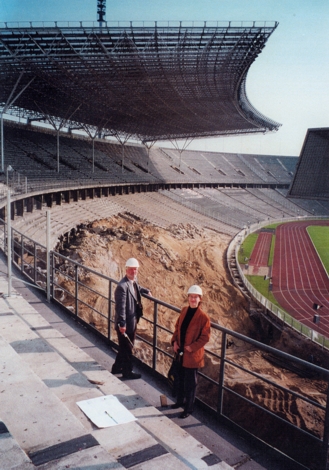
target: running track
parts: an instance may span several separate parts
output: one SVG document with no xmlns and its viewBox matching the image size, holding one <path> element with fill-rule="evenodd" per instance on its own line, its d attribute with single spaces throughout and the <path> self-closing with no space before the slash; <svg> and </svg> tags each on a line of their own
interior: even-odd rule
<svg viewBox="0 0 329 470">
<path fill-rule="evenodd" d="M 252 249 L 252 254 L 249 261 L 249 266 L 262 267 L 267 267 L 268 265 L 269 255 L 271 246 L 272 236 L 271 232 L 260 231 L 259 235 L 253 250 Z"/>
<path fill-rule="evenodd" d="M 329 221 L 306 221 L 289 223 L 278 226 L 276 230 L 276 238 L 272 271 L 273 294 L 283 308 L 300 322 L 329 338 L 329 278 L 319 258 L 306 229 L 310 225 L 329 225 Z M 317 326 L 313 321 L 315 312 L 320 315 L 320 322 Z M 313 310 L 313 302 L 323 306 L 318 311 Z"/>
</svg>

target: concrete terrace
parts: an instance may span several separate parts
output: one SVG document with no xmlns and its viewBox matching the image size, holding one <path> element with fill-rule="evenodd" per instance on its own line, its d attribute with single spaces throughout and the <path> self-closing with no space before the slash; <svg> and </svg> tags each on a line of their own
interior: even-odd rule
<svg viewBox="0 0 329 470">
<path fill-rule="evenodd" d="M 129 468 L 146 470 L 157 468 L 176 469 L 229 469 L 238 468 L 243 470 L 282 469 L 293 468 L 291 463 L 235 433 L 209 416 L 197 406 L 195 413 L 185 420 L 180 420 L 178 411 L 160 405 L 160 395 L 165 394 L 171 404 L 169 389 L 164 382 L 160 382 L 143 369 L 143 379 L 134 381 L 123 381 L 110 373 L 116 353 L 102 341 L 77 323 L 57 307 L 45 302 L 43 294 L 14 278 L 10 298 L 8 292 L 5 258 L 0 254 L 0 352 L 1 362 L 0 385 L 0 468 L 21 470 L 38 468 L 43 470 L 68 468 L 97 470 Z M 113 394 L 138 419 L 132 422 L 102 429 L 96 427 L 77 406 L 77 401 Z"/>
</svg>

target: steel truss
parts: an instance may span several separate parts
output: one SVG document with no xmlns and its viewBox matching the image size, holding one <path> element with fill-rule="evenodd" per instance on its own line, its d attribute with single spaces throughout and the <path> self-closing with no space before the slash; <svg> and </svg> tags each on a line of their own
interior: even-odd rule
<svg viewBox="0 0 329 470">
<path fill-rule="evenodd" d="M 105 23 L 101 26 L 56 27 L 0 27 L 0 102 L 4 108 L 21 74 L 20 90 L 29 85 L 10 108 L 11 114 L 70 122 L 72 126 L 81 123 L 106 134 L 124 134 L 146 142 L 160 140 L 262 132 L 277 130 L 280 125 L 255 110 L 249 102 L 245 90 L 246 77 L 250 66 L 261 52 L 277 24 L 238 24 L 190 26 L 182 23 L 171 25 L 136 26 L 132 24 L 111 26 Z"/>
</svg>

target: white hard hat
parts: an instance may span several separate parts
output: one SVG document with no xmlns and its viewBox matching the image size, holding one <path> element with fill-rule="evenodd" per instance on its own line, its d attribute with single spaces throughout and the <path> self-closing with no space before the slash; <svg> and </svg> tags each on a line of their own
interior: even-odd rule
<svg viewBox="0 0 329 470">
<path fill-rule="evenodd" d="M 126 267 L 140 268 L 139 267 L 139 263 L 137 259 L 133 258 L 129 258 L 126 262 L 125 268 Z"/>
<path fill-rule="evenodd" d="M 197 285 L 192 285 L 189 289 L 187 293 L 188 295 L 191 294 L 196 294 L 200 296 L 202 296 L 202 289 Z"/>
</svg>

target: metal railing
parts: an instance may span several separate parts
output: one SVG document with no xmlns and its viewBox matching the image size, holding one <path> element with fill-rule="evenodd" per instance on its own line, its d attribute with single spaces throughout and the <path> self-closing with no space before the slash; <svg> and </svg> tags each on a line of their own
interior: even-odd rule
<svg viewBox="0 0 329 470">
<path fill-rule="evenodd" d="M 134 29 L 141 28 L 212 28 L 272 28 L 278 25 L 278 21 L 187 21 L 172 21 L 101 21 L 101 28 L 111 28 L 128 29 L 133 27 Z M 64 29 L 69 28 L 100 29 L 100 21 L 21 21 L 19 22 L 0 22 L 0 29 L 12 29 L 16 28 L 20 29 L 33 28 L 44 28 L 42 29 L 57 28 Z"/>
<path fill-rule="evenodd" d="M 308 468 L 327 469 L 329 429 L 329 371 L 300 359 L 275 349 L 238 333 L 212 323 L 212 337 L 211 346 L 206 349 L 206 367 L 199 372 L 198 399 L 222 420 L 235 425 Z M 114 326 L 114 290 L 118 281 L 100 273 L 54 251 L 50 251 L 50 261 L 47 267 L 47 249 L 15 229 L 11 229 L 11 255 L 13 262 L 30 281 L 46 292 L 48 278 L 50 283 L 51 298 L 65 308 L 72 315 L 94 330 L 112 344 L 117 344 Z M 172 330 L 167 318 L 180 312 L 178 308 L 158 299 L 145 295 L 144 315 L 139 326 L 135 351 L 136 357 L 159 374 L 166 376 L 172 359 L 172 349 L 170 345 Z M 276 367 L 288 369 L 297 376 L 312 378 L 319 383 L 319 392 L 317 398 L 303 390 L 298 391 L 283 385 L 276 379 L 277 374 L 270 375 L 271 366 L 264 375 L 254 367 L 252 359 L 253 355 L 262 355 Z M 290 409 L 297 403 L 307 406 L 308 411 L 319 424 L 316 431 L 304 424 L 298 413 L 287 418 L 282 410 L 285 406 Z M 6 223 L 0 219 L 0 249 L 7 253 Z M 246 367 L 241 359 L 241 355 L 251 355 L 250 364 Z M 270 404 L 276 400 L 280 403 L 281 410 L 277 412 Z"/>
</svg>

